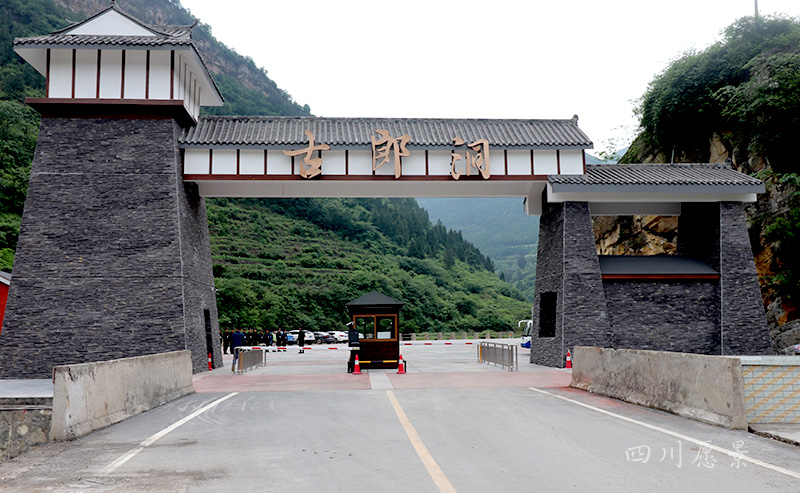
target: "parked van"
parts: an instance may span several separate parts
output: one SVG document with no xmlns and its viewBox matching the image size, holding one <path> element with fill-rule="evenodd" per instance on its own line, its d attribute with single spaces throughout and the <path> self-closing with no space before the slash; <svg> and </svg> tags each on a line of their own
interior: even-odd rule
<svg viewBox="0 0 800 493">
<path fill-rule="evenodd" d="M 532 320 L 525 319 L 518 322 L 518 328 L 524 325 L 522 332 L 521 341 L 521 347 L 526 348 L 531 348 L 531 334 L 533 326 Z"/>
</svg>

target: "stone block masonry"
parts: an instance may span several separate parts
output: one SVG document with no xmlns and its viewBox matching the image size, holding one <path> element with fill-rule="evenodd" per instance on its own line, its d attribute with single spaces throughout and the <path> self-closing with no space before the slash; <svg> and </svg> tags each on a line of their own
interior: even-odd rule
<svg viewBox="0 0 800 493">
<path fill-rule="evenodd" d="M 629 279 L 603 279 L 596 253 L 588 206 L 585 202 L 546 203 L 540 223 L 535 300 L 533 310 L 534 329 L 532 334 L 531 363 L 562 367 L 567 350 L 578 345 L 720 355 L 770 354 L 770 341 L 741 202 L 707 203 L 683 203 L 679 221 L 678 254 L 701 261 L 719 273 L 719 279 L 633 277 Z M 545 318 L 556 328 L 551 332 L 539 330 Z M 544 298 L 555 304 L 549 311 L 542 306 Z"/>
<path fill-rule="evenodd" d="M 52 410 L 52 398 L 0 398 L 0 463 L 18 456 L 23 453 L 49 441 L 50 437 Z"/>
<path fill-rule="evenodd" d="M 609 344 L 611 332 L 599 264 L 596 253 L 589 212 L 587 203 L 568 202 L 561 204 L 546 204 L 540 223 L 535 300 L 533 312 L 533 328 L 530 363 L 559 367 L 564 367 L 567 349 L 581 344 L 602 345 Z M 543 335 L 541 314 L 543 293 L 556 293 L 549 299 L 554 301 L 555 327 L 554 334 Z"/>
<path fill-rule="evenodd" d="M 82 363 L 190 349 L 194 372 L 207 369 L 207 354 L 212 351 L 216 367 L 222 364 L 205 204 L 193 184 L 184 184 L 176 138 L 181 129 L 172 119 L 127 119 L 43 118 L 32 168 L 3 329 L 0 339 L 0 378 L 50 378 L 55 365 Z"/>
</svg>

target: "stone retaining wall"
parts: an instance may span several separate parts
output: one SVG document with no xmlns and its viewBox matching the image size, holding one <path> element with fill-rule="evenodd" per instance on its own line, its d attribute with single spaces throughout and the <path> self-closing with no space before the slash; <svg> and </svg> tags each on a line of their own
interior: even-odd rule
<svg viewBox="0 0 800 493">
<path fill-rule="evenodd" d="M 576 347 L 573 359 L 572 387 L 616 398 L 621 400 L 662 410 L 702 421 L 735 429 L 747 429 L 747 423 L 741 366 L 738 359 L 732 358 L 680 353 L 588 347 Z"/>
<path fill-rule="evenodd" d="M 13 458 L 27 451 L 45 443 L 50 440 L 50 434 L 52 410 L 52 398 L 0 398 L 0 463 Z"/>
</svg>

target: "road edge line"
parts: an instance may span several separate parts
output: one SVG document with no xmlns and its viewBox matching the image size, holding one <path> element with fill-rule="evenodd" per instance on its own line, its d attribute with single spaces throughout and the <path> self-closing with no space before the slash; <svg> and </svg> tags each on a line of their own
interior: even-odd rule
<svg viewBox="0 0 800 493">
<path fill-rule="evenodd" d="M 628 417 L 624 416 L 572 399 L 539 389 L 533 387 L 529 387 L 530 390 L 554 397 L 621 420 L 647 428 L 651 430 L 666 434 L 685 441 L 722 453 L 739 460 L 747 462 L 795 478 L 800 479 L 800 473 L 783 468 L 742 454 L 741 452 L 731 451 L 718 446 L 714 445 L 707 441 L 700 440 Z"/>
<path fill-rule="evenodd" d="M 99 475 L 106 475 L 114 472 L 118 468 L 154 442 L 187 422 L 219 404 L 224 401 L 238 394 L 238 392 L 233 392 L 214 401 L 197 410 L 185 417 L 151 436 L 145 440 L 136 448 L 127 452 L 114 461 L 109 464 L 100 471 Z"/>
</svg>

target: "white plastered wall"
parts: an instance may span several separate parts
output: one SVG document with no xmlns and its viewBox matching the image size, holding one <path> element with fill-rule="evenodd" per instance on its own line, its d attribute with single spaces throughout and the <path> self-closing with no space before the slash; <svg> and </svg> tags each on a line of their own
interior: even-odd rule
<svg viewBox="0 0 800 493">
<path fill-rule="evenodd" d="M 144 99 L 146 93 L 145 89 L 146 83 L 146 64 L 147 52 L 143 50 L 126 50 L 125 54 L 124 79 L 124 99 Z"/>
<path fill-rule="evenodd" d="M 72 98 L 72 49 L 52 49 L 50 53 L 49 86 L 49 91 L 48 96 L 52 98 Z"/>
<path fill-rule="evenodd" d="M 567 150 L 561 150 L 559 154 L 560 156 L 560 174 L 584 174 L 583 159 L 583 150 L 577 150 L 569 149 Z"/>
<path fill-rule="evenodd" d="M 151 36 L 155 35 L 151 31 L 141 26 L 115 11 L 111 10 L 102 15 L 66 32 L 66 34 L 83 35 L 90 35 Z"/>
<path fill-rule="evenodd" d="M 170 77 L 171 69 L 170 65 L 171 59 L 171 52 L 164 50 L 154 50 L 150 52 L 149 87 L 149 99 L 165 100 L 170 99 Z"/>
<path fill-rule="evenodd" d="M 100 98 L 109 99 L 119 99 L 121 96 L 122 70 L 122 50 L 103 50 L 101 54 L 100 87 Z"/>
</svg>

